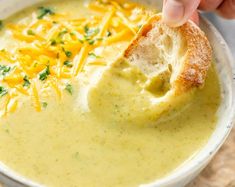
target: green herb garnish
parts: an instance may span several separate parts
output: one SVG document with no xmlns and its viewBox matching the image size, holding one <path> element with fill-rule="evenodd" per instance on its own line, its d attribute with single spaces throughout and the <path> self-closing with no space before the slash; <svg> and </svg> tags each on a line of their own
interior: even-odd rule
<svg viewBox="0 0 235 187">
<path fill-rule="evenodd" d="M 0 97 L 2 97 L 8 93 L 8 92 L 4 87 L 0 86 Z"/>
<path fill-rule="evenodd" d="M 35 32 L 32 30 L 28 30 L 27 33 L 29 35 L 35 35 Z"/>
<path fill-rule="evenodd" d="M 58 37 L 60 37 L 60 38 L 65 34 L 69 32 L 67 31 L 69 30 L 66 29 L 62 30 L 60 33 L 59 31 Z"/>
<path fill-rule="evenodd" d="M 51 41 L 51 46 L 55 46 L 57 43 L 55 39 L 51 39 L 50 43 Z"/>
<path fill-rule="evenodd" d="M 45 108 L 49 105 L 48 104 L 47 102 L 42 102 L 42 107 Z"/>
<path fill-rule="evenodd" d="M 71 37 L 72 36 L 76 36 L 76 33 L 74 32 L 70 32 Z"/>
<path fill-rule="evenodd" d="M 140 24 L 137 26 L 138 28 L 139 29 L 144 25 Z"/>
<path fill-rule="evenodd" d="M 88 56 L 92 58 L 99 58 L 99 56 L 98 56 L 94 53 L 90 52 L 89 54 L 88 52 Z"/>
<path fill-rule="evenodd" d="M 55 12 L 49 8 L 45 7 L 40 7 L 38 8 L 39 10 L 37 18 L 40 19 L 44 18 L 43 17 L 47 15 L 51 15 L 55 14 Z"/>
<path fill-rule="evenodd" d="M 85 42 L 81 39 L 78 39 L 78 41 L 82 44 Z"/>
<path fill-rule="evenodd" d="M 70 61 L 66 60 L 63 64 L 66 66 L 71 68 L 72 67 L 73 67 L 72 63 Z"/>
<path fill-rule="evenodd" d="M 23 79 L 24 83 L 23 82 L 23 87 L 29 87 L 31 83 L 30 82 L 26 74 Z"/>
<path fill-rule="evenodd" d="M 11 68 L 10 66 L 2 65 L 0 65 L 0 74 L 1 76 L 5 76 L 6 74 L 10 72 Z"/>
<path fill-rule="evenodd" d="M 93 35 L 97 35 L 100 31 L 100 29 L 98 28 L 92 30 Z"/>
<path fill-rule="evenodd" d="M 84 28 L 85 33 L 88 33 L 89 32 L 89 28 L 88 25 L 85 25 Z"/>
<path fill-rule="evenodd" d="M 36 61 L 33 66 L 33 67 L 37 67 L 38 65 L 38 63 Z"/>
<path fill-rule="evenodd" d="M 50 75 L 49 65 L 48 67 L 47 65 L 46 69 L 43 70 L 39 75 L 39 79 L 43 81 L 47 79 L 48 75 Z"/>
<path fill-rule="evenodd" d="M 98 34 L 100 30 L 99 28 L 92 29 L 88 27 L 88 26 L 87 24 L 84 28 L 85 36 L 85 38 L 87 38 Z"/>
<path fill-rule="evenodd" d="M 72 56 L 72 52 L 70 51 L 65 51 L 65 54 L 68 58 Z"/>
<path fill-rule="evenodd" d="M 100 32 L 100 29 L 99 28 L 91 29 L 90 29 L 87 24 L 84 28 L 85 36 L 84 34 L 84 39 L 91 45 L 93 45 L 95 42 L 95 40 L 91 38 L 96 35 Z M 96 40 L 98 40 L 97 38 Z"/>
<path fill-rule="evenodd" d="M 112 35 L 111 31 L 108 30 L 106 34 L 107 37 L 113 36 Z"/>
<path fill-rule="evenodd" d="M 95 43 L 95 40 L 88 40 L 88 42 L 91 46 L 92 45 Z"/>
<path fill-rule="evenodd" d="M 69 94 L 70 92 L 71 96 L 73 93 L 73 89 L 71 84 L 67 84 L 65 88 L 66 92 L 67 90 Z"/>
<path fill-rule="evenodd" d="M 63 47 L 62 50 L 63 50 L 65 54 L 68 58 L 72 56 L 72 52 L 64 49 Z"/>
</svg>

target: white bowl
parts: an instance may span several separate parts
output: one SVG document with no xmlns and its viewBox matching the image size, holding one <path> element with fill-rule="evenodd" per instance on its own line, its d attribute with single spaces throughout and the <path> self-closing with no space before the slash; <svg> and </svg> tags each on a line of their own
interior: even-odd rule
<svg viewBox="0 0 235 187">
<path fill-rule="evenodd" d="M 216 60 L 216 68 L 220 79 L 222 100 L 221 105 L 219 109 L 218 114 L 219 119 L 215 130 L 211 137 L 207 143 L 194 157 L 190 159 L 181 166 L 174 171 L 168 176 L 160 180 L 155 181 L 151 184 L 141 185 L 141 187 L 182 187 L 189 183 L 192 179 L 196 177 L 200 172 L 209 162 L 224 142 L 230 131 L 232 129 L 235 111 L 235 84 L 233 71 L 234 61 L 232 57 L 231 53 L 226 43 L 223 38 L 220 34 L 210 22 L 202 18 L 201 17 L 200 27 L 206 34 L 212 46 L 214 52 L 214 56 Z M 7 186 L 11 187 L 34 186 L 41 186 L 15 173 L 5 166 L 0 164 L 0 180 Z M 24 8 L 39 2 L 41 2 L 44 0 L 1 0 L 0 13 L 0 19 L 4 19 L 18 11 L 22 10 Z M 161 1 L 153 0 L 137 0 L 140 2 L 147 3 L 152 6 L 161 7 Z"/>
</svg>

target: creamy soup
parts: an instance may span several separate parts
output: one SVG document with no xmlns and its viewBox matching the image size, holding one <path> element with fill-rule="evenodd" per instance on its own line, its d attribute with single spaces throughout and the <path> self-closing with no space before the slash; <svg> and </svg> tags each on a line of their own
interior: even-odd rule
<svg viewBox="0 0 235 187">
<path fill-rule="evenodd" d="M 220 91 L 219 82 L 213 65 L 209 71 L 205 86 L 195 92 L 191 100 L 183 107 L 177 108 L 157 119 L 154 109 L 150 110 L 153 98 L 162 97 L 155 93 L 153 89 L 145 89 L 144 84 L 152 80 L 119 56 L 135 36 L 141 26 L 156 11 L 139 4 L 121 1 L 93 1 L 89 2 L 68 0 L 69 1 L 53 1 L 27 9 L 12 17 L 1 22 L 0 41 L 0 144 L 0 161 L 5 165 L 20 175 L 45 186 L 62 187 L 134 187 L 154 181 L 168 175 L 196 154 L 205 144 L 213 132 L 217 119 L 216 114 L 220 101 Z"/>
</svg>

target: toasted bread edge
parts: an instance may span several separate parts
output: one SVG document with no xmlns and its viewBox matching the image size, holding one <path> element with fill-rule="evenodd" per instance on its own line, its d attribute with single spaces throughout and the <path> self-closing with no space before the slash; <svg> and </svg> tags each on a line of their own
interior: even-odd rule
<svg viewBox="0 0 235 187">
<path fill-rule="evenodd" d="M 209 42 L 205 34 L 196 24 L 189 20 L 188 22 L 174 30 L 175 31 L 180 32 L 183 37 L 184 37 L 187 44 L 187 54 L 183 64 L 181 70 L 176 77 L 172 84 L 173 88 L 178 92 L 186 91 L 191 89 L 191 88 L 203 86 L 207 75 L 208 70 L 212 61 L 212 50 Z M 164 24 L 166 23 L 161 22 L 162 18 L 161 14 L 158 14 L 151 17 L 145 25 L 144 24 L 136 37 L 125 51 L 123 56 L 127 58 L 133 53 L 134 49 L 138 44 L 139 39 L 142 37 L 147 37 L 147 34 L 154 26 L 155 21 Z M 172 28 L 169 27 L 169 29 L 174 29 Z"/>
</svg>

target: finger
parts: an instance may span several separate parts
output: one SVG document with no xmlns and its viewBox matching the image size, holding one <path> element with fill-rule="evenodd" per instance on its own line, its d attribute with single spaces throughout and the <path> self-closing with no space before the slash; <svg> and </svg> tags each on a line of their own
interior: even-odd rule
<svg viewBox="0 0 235 187">
<path fill-rule="evenodd" d="M 193 13 L 197 8 L 200 2 L 200 0 L 165 0 L 163 4 L 163 18 L 164 22 L 173 27 L 179 26 L 183 24 L 191 17 Z"/>
<path fill-rule="evenodd" d="M 235 0 L 226 0 L 218 7 L 217 12 L 223 17 L 229 19 L 234 19 L 235 17 Z"/>
<path fill-rule="evenodd" d="M 191 20 L 198 25 L 199 25 L 199 15 L 197 9 L 190 18 L 190 20 Z"/>
<path fill-rule="evenodd" d="M 216 10 L 220 5 L 223 1 L 224 0 L 201 0 L 201 2 L 199 6 L 199 7 L 201 10 L 210 11 Z"/>
</svg>

